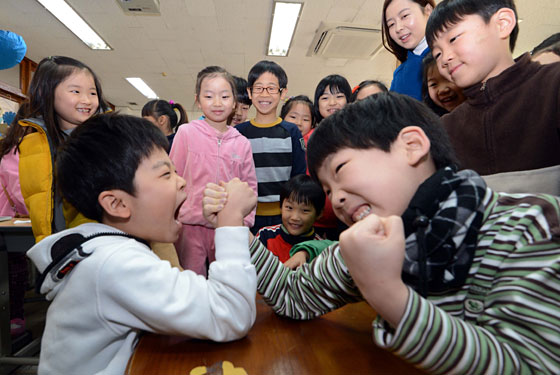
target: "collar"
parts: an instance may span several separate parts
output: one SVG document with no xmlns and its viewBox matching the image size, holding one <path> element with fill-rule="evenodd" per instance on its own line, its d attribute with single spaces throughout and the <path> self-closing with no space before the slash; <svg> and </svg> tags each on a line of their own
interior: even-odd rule
<svg viewBox="0 0 560 375">
<path fill-rule="evenodd" d="M 298 236 L 291 235 L 287 230 L 283 224 L 282 223 L 280 227 L 281 229 L 281 237 L 288 243 L 293 246 L 294 245 L 304 241 L 312 240 L 313 239 L 315 234 L 313 226 L 309 232 L 303 234 Z"/>
<path fill-rule="evenodd" d="M 420 43 L 416 46 L 412 52 L 416 55 L 420 57 L 423 53 L 428 47 L 428 45 L 425 36 Z"/>
<path fill-rule="evenodd" d="M 274 122 L 267 124 L 261 124 L 256 122 L 256 119 L 251 119 L 250 122 L 253 126 L 261 128 L 267 128 L 275 126 L 281 123 L 282 122 L 282 118 L 278 117 Z"/>
<path fill-rule="evenodd" d="M 515 89 L 521 85 L 537 72 L 542 66 L 538 63 L 532 61 L 529 53 L 526 53 L 515 60 L 515 64 L 505 70 L 497 76 L 490 78 L 484 83 L 478 83 L 463 90 L 470 104 L 475 105 L 479 105 L 492 102 L 500 98 L 504 93 Z"/>
</svg>

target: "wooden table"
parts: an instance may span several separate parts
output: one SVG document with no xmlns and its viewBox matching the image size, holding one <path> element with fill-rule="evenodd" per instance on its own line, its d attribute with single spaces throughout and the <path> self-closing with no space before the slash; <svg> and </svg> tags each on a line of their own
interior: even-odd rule
<svg viewBox="0 0 560 375">
<path fill-rule="evenodd" d="M 218 367 L 221 361 L 231 361 L 234 366 L 243 368 L 248 375 L 363 374 L 424 374 L 422 372 L 374 344 L 372 338 L 372 322 L 376 314 L 365 302 L 349 305 L 313 320 L 305 321 L 297 321 L 277 316 L 259 296 L 257 300 L 257 315 L 256 322 L 246 338 L 230 343 L 222 343 L 152 334 L 147 334 L 141 338 L 135 351 L 129 362 L 126 374 L 131 375 L 144 374 L 189 375 L 191 370 L 199 366 Z M 222 372 L 213 370 L 207 374 L 222 374 Z"/>
<path fill-rule="evenodd" d="M 25 252 L 35 244 L 35 240 L 32 232 L 31 223 L 20 223 L 16 224 L 17 221 L 30 220 L 28 219 L 13 219 L 0 222 L 0 364 L 38 364 L 38 359 L 34 357 L 26 357 L 30 354 L 36 352 L 39 344 L 39 340 L 34 341 L 22 349 L 17 353 L 12 353 L 12 349 L 10 331 L 10 315 L 8 269 L 8 252 Z"/>
</svg>

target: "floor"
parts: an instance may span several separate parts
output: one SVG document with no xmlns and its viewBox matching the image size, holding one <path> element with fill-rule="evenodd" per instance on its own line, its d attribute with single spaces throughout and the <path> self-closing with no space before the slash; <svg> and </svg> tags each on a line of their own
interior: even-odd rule
<svg viewBox="0 0 560 375">
<path fill-rule="evenodd" d="M 44 328 L 46 313 L 48 306 L 48 302 L 41 296 L 36 294 L 32 288 L 26 294 L 26 301 L 24 306 L 26 329 L 27 333 L 24 341 L 29 342 L 36 338 L 41 337 Z M 20 366 L 16 368 L 8 368 L 0 366 L 0 374 L 21 375 L 26 375 L 37 374 L 37 366 Z"/>
</svg>

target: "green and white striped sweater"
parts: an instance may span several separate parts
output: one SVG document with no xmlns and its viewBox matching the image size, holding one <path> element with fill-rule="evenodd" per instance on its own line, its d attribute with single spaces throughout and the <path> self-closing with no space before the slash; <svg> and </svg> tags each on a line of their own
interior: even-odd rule
<svg viewBox="0 0 560 375">
<path fill-rule="evenodd" d="M 455 374 L 560 374 L 560 203 L 557 197 L 541 195 L 509 195 L 493 193 L 489 188 L 486 195 L 484 220 L 478 236 L 478 246 L 467 281 L 461 289 L 423 298 L 410 288 L 409 298 L 404 316 L 396 329 L 392 329 L 380 317 L 373 324 L 373 336 L 376 343 L 430 373 Z M 312 319 L 346 304 L 363 300 L 348 271 L 337 245 L 331 246 L 312 262 L 293 271 L 285 267 L 257 240 L 251 244 L 252 261 L 257 270 L 259 292 L 278 314 L 296 319 Z"/>
</svg>

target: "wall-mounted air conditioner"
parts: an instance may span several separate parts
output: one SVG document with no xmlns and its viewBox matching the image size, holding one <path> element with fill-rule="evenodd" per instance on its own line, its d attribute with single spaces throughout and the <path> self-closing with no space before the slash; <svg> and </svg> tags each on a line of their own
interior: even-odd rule
<svg viewBox="0 0 560 375">
<path fill-rule="evenodd" d="M 116 0 L 119 5 L 123 10 L 126 14 L 135 15 L 160 15 L 160 0 Z"/>
<path fill-rule="evenodd" d="M 321 22 L 319 27 L 308 51 L 307 56 L 319 56 L 327 58 L 366 59 L 372 58 L 382 46 L 381 30 L 365 25 L 357 25 L 349 23 L 343 23 L 331 24 Z"/>
</svg>

